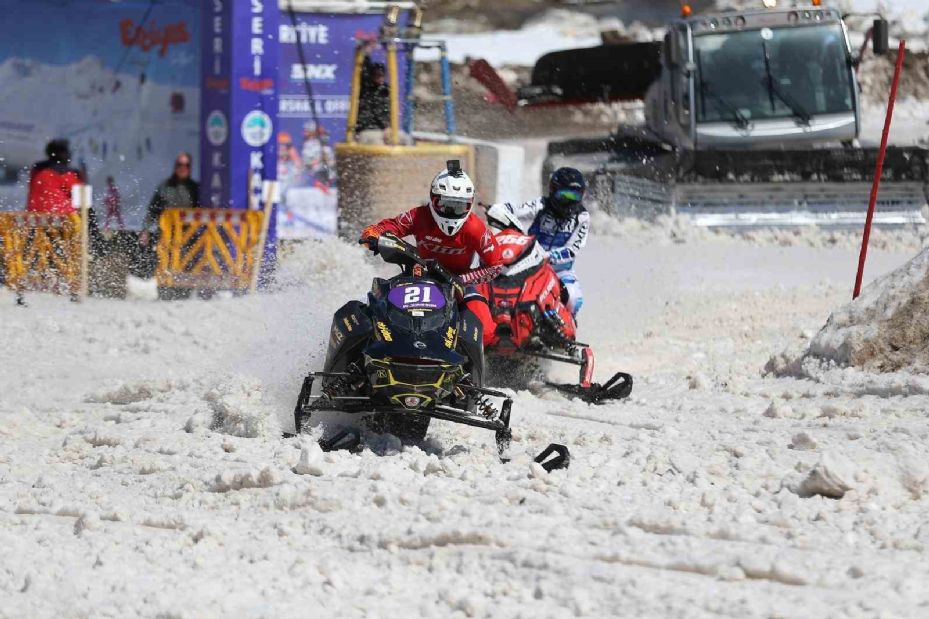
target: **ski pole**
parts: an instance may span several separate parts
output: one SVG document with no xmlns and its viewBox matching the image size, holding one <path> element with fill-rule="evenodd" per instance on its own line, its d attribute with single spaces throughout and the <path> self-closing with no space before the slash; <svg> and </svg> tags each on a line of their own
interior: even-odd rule
<svg viewBox="0 0 929 619">
<path fill-rule="evenodd" d="M 875 171 L 864 229 L 853 296 L 854 301 L 860 294 L 864 268 L 874 213 L 882 172 L 897 90 L 905 52 L 906 42 L 901 39 L 899 43 L 893 79 L 890 92 L 880 148 Z"/>
</svg>

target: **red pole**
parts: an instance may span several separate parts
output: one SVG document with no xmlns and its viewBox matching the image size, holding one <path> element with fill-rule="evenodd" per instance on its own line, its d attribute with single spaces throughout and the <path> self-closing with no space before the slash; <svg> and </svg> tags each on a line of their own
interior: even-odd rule
<svg viewBox="0 0 929 619">
<path fill-rule="evenodd" d="M 873 217 L 885 156 L 893 112 L 905 50 L 905 40 L 900 40 L 897 55 L 895 69 L 888 104 L 881 142 L 870 197 L 868 210 L 864 227 L 863 236 L 853 297 L 855 300 L 860 294 L 862 281 Z"/>
</svg>

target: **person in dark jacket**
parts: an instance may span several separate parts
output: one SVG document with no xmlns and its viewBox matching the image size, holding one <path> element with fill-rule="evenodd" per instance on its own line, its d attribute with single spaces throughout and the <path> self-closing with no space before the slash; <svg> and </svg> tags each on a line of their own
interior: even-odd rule
<svg viewBox="0 0 929 619">
<path fill-rule="evenodd" d="M 159 185 L 151 199 L 139 238 L 140 244 L 146 246 L 150 241 L 150 228 L 157 223 L 163 211 L 168 208 L 195 208 L 200 206 L 199 195 L 199 184 L 191 178 L 192 157 L 189 153 L 183 152 L 176 157 L 173 174 Z"/>
<path fill-rule="evenodd" d="M 26 211 L 59 215 L 67 215 L 75 212 L 72 203 L 72 187 L 82 182 L 80 173 L 69 166 L 71 157 L 68 140 L 57 139 L 49 142 L 45 149 L 47 159 L 37 163 L 33 166 L 30 177 Z"/>
<path fill-rule="evenodd" d="M 372 62 L 366 54 L 362 68 L 361 86 L 359 97 L 358 117 L 355 128 L 357 139 L 363 143 L 385 143 L 386 131 L 390 125 L 390 94 L 389 87 L 386 83 L 386 70 L 384 64 Z"/>
</svg>

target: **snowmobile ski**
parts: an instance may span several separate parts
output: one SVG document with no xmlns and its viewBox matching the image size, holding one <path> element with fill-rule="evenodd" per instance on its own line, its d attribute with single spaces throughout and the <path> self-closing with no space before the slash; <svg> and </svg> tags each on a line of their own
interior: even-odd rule
<svg viewBox="0 0 929 619">
<path fill-rule="evenodd" d="M 552 443 L 537 455 L 534 461 L 542 466 L 545 471 L 549 473 L 555 470 L 566 469 L 570 466 L 570 450 L 565 446 L 560 444 Z M 554 458 L 549 457 L 556 453 Z"/>
<path fill-rule="evenodd" d="M 633 385 L 633 378 L 629 373 L 618 372 L 603 384 L 592 383 L 588 386 L 578 385 L 567 383 L 560 383 L 546 382 L 547 385 L 556 389 L 567 395 L 577 397 L 590 404 L 602 404 L 608 401 L 622 399 L 628 397 L 631 393 Z"/>
<path fill-rule="evenodd" d="M 347 428 L 341 430 L 331 437 L 327 439 L 320 439 L 318 443 L 322 451 L 326 452 L 342 450 L 348 451 L 351 453 L 360 453 L 364 448 L 364 442 L 361 434 L 357 429 L 351 428 Z"/>
<path fill-rule="evenodd" d="M 632 386 L 632 378 L 627 374 L 620 374 L 611 378 L 606 387 L 593 383 L 594 353 L 592 347 L 576 340 L 577 324 L 575 317 L 567 305 L 567 297 L 557 274 L 534 236 L 523 233 L 517 222 L 507 219 L 506 213 L 492 213 L 493 206 L 488 212 L 488 219 L 499 231 L 496 235 L 498 245 L 502 248 L 506 270 L 492 282 L 480 287 L 481 292 L 488 300 L 497 328 L 485 351 L 494 361 L 543 359 L 577 366 L 579 370 L 578 384 L 563 386 L 574 395 L 578 395 L 588 401 L 601 401 L 629 396 Z M 614 388 L 618 376 L 629 378 Z"/>
</svg>

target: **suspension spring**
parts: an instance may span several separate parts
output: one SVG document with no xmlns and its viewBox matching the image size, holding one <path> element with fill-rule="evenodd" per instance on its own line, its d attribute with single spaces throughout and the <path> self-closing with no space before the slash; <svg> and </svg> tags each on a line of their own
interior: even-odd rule
<svg viewBox="0 0 929 619">
<path fill-rule="evenodd" d="M 492 419 L 498 415 L 497 409 L 492 402 L 489 397 L 479 394 L 478 394 L 475 401 L 477 411 L 483 416 L 488 419 Z"/>
</svg>

